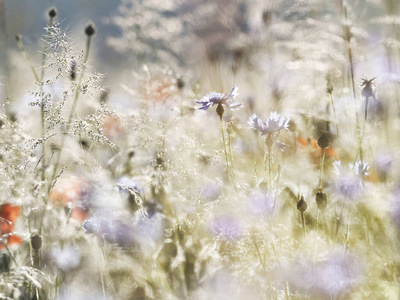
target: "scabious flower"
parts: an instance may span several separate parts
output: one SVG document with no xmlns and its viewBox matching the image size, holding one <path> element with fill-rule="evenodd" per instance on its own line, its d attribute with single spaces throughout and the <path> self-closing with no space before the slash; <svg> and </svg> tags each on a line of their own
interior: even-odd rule
<svg viewBox="0 0 400 300">
<path fill-rule="evenodd" d="M 257 189 L 257 190 L 253 192 L 250 196 L 248 200 L 248 208 L 250 212 L 259 215 L 268 215 L 272 213 L 274 209 L 275 203 L 275 202 L 274 198 L 269 195 L 261 190 Z"/>
<path fill-rule="evenodd" d="M 315 296 L 312 299 L 325 299 L 327 295 L 330 298 L 337 298 L 344 295 L 361 282 L 363 270 L 362 265 L 358 262 L 361 260 L 349 253 L 345 255 L 341 254 L 339 250 L 334 250 L 324 259 L 315 263 L 300 256 L 295 260 L 291 262 L 281 262 L 279 269 L 276 269 L 276 278 L 282 282 L 287 282 L 292 289 L 302 293 Z"/>
<path fill-rule="evenodd" d="M 363 182 L 363 176 L 368 176 L 369 163 L 362 161 L 357 161 L 355 164 L 349 163 L 348 167 L 346 168 L 342 166 L 341 161 L 337 161 L 334 163 L 335 173 L 338 175 L 335 183 L 335 187 L 338 194 L 347 199 L 354 199 L 360 196 L 363 192 L 364 187 Z"/>
<path fill-rule="evenodd" d="M 235 217 L 230 215 L 222 215 L 214 218 L 211 222 L 209 227 L 211 232 L 217 236 L 217 237 L 227 241 L 238 240 L 242 235 L 243 227 L 241 221 Z"/>
<path fill-rule="evenodd" d="M 355 258 L 350 255 L 344 256 L 338 251 L 334 251 L 328 258 L 328 259 L 316 266 L 316 276 L 315 289 L 321 293 L 328 295 L 332 298 L 336 298 L 340 295 L 342 295 L 361 282 L 361 268 L 356 262 Z"/>
<path fill-rule="evenodd" d="M 197 103 L 201 105 L 196 109 L 207 111 L 210 107 L 215 105 L 220 106 L 225 106 L 231 109 L 236 109 L 242 107 L 242 104 L 239 103 L 235 101 L 232 101 L 235 97 L 239 95 L 237 86 L 233 86 L 233 87 L 230 93 L 228 94 L 213 92 L 210 93 L 205 96 L 200 100 L 196 100 L 196 104 Z"/>
</svg>

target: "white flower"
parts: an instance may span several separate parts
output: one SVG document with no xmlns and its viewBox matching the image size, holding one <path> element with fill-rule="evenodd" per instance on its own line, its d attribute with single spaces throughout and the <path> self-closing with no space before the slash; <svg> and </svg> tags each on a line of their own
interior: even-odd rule
<svg viewBox="0 0 400 300">
<path fill-rule="evenodd" d="M 215 91 L 210 93 L 205 96 L 200 100 L 196 100 L 196 104 L 197 103 L 201 105 L 196 109 L 205 110 L 203 111 L 208 110 L 209 107 L 220 104 L 226 106 L 231 109 L 234 109 L 242 107 L 242 104 L 239 103 L 231 100 L 235 98 L 235 97 L 239 95 L 237 86 L 234 86 L 229 94 L 219 93 L 215 92 Z"/>
<path fill-rule="evenodd" d="M 287 130 L 289 126 L 289 121 L 290 119 L 277 113 L 278 112 L 271 112 L 270 116 L 267 120 L 266 123 L 255 114 L 250 117 L 248 123 L 252 128 L 258 131 L 263 135 L 275 133 L 277 133 L 281 130 L 285 129 Z"/>
</svg>

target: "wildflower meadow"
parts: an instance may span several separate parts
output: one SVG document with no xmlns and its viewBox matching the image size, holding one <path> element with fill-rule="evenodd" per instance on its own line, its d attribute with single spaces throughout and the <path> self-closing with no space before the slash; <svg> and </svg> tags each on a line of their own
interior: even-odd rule
<svg viewBox="0 0 400 300">
<path fill-rule="evenodd" d="M 396 0 L 164 0 L 72 1 L 0 0 L 0 299 L 108 299 L 199 299 L 285 299 L 400 299 L 400 2 Z"/>
</svg>

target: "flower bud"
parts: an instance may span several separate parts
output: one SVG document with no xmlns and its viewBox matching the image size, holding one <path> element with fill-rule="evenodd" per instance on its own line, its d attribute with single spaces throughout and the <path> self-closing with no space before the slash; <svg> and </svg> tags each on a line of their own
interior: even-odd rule
<svg viewBox="0 0 400 300">
<path fill-rule="evenodd" d="M 327 134 L 323 133 L 318 139 L 317 142 L 318 146 L 322 149 L 324 149 L 328 147 L 329 145 L 329 139 Z"/>
<path fill-rule="evenodd" d="M 34 250 L 37 251 L 41 248 L 42 242 L 42 237 L 36 234 L 31 237 L 31 245 Z"/>
<path fill-rule="evenodd" d="M 328 94 L 332 94 L 333 90 L 333 86 L 331 80 L 329 79 L 327 79 L 326 88 L 326 90 Z"/>
<path fill-rule="evenodd" d="M 182 90 L 184 88 L 185 84 L 185 83 L 181 77 L 180 76 L 177 80 L 176 84 L 179 90 Z"/>
<path fill-rule="evenodd" d="M 321 191 L 318 191 L 316 194 L 316 201 L 318 209 L 323 210 L 327 207 L 327 198 L 326 194 Z"/>
<path fill-rule="evenodd" d="M 302 213 L 304 213 L 307 209 L 307 204 L 305 200 L 303 195 L 301 195 L 300 199 L 297 204 L 297 209 Z"/>
</svg>

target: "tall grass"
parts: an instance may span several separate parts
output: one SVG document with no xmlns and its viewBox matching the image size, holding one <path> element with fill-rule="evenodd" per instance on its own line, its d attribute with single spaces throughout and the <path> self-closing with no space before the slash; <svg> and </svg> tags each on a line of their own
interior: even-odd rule
<svg viewBox="0 0 400 300">
<path fill-rule="evenodd" d="M 0 119 L 0 232 L 0 299 L 297 299 L 397 299 L 399 294 L 399 242 L 400 210 L 398 161 L 399 155 L 399 77 L 395 72 L 399 60 L 397 3 L 325 1 L 270 1 L 266 4 L 256 1 L 188 1 L 142 2 L 123 0 L 118 15 L 110 15 L 105 22 L 121 27 L 121 36 L 104 38 L 90 22 L 73 37 L 87 42 L 81 49 L 59 22 L 56 9 L 49 10 L 42 39 L 37 35 L 40 60 L 25 46 L 27 38 L 17 34 L 18 53 L 3 44 L 13 58 L 17 53 L 22 76 L 29 78 L 30 86 L 11 86 L 13 91 L 27 89 L 28 105 L 16 97 L 2 107 Z M 105 45 L 99 39 L 125 54 L 129 76 L 122 68 L 103 75 L 95 72 L 91 64 L 97 60 L 94 50 Z M 3 87 L 0 103 L 7 103 L 10 84 Z M 102 79 L 113 75 L 115 84 L 103 89 Z M 387 68 L 381 67 L 381 61 L 391 61 Z M 8 83 L 9 69 L 3 68 Z M 124 95 L 114 92 L 122 87 Z"/>
</svg>

